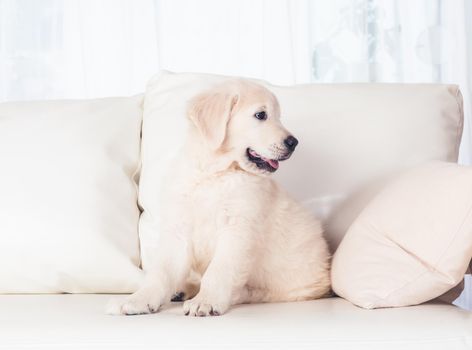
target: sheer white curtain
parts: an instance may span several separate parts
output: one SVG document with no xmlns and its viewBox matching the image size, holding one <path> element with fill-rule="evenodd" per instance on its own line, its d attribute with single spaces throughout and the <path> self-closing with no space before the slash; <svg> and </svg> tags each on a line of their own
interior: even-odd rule
<svg viewBox="0 0 472 350">
<path fill-rule="evenodd" d="M 143 91 L 146 80 L 158 70 L 155 6 L 152 1 L 88 0 L 0 0 L 0 100 L 52 98 L 80 98 L 131 94 Z"/>
<path fill-rule="evenodd" d="M 472 0 L 176 0 L 0 0 L 0 101 L 29 99 L 80 98 L 135 94 L 144 91 L 146 82 L 159 69 L 206 72 L 262 78 L 277 84 L 324 82 L 380 81 L 387 82 L 442 82 L 459 84 L 464 95 L 466 119 L 460 162 L 472 164 L 472 125 L 471 121 L 472 71 Z M 472 305 L 471 295 L 464 295 L 461 302 Z"/>
<path fill-rule="evenodd" d="M 284 84 L 315 82 L 367 82 L 371 81 L 394 82 L 439 82 L 460 84 L 464 96 L 467 119 L 461 153 L 461 163 L 472 163 L 471 115 L 472 47 L 472 2 L 467 0 L 320 0 L 201 1 L 178 0 L 156 2 L 158 33 L 158 49 L 161 67 L 177 71 L 199 71 L 252 76 L 266 79 L 275 83 Z"/>
<path fill-rule="evenodd" d="M 263 78 L 278 84 L 317 82 L 382 81 L 389 82 L 443 82 L 460 84 L 464 96 L 467 119 L 461 153 L 461 163 L 472 163 L 471 112 L 472 56 L 472 20 L 472 2 L 466 0 L 168 0 L 0 0 L 0 101 L 9 100 L 49 98 L 79 98 L 134 94 L 143 91 L 148 78 L 160 69 L 207 72 Z"/>
</svg>

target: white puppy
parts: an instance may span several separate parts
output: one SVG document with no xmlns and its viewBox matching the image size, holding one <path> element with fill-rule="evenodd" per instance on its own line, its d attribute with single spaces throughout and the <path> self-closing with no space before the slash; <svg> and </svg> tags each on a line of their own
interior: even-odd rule
<svg viewBox="0 0 472 350">
<path fill-rule="evenodd" d="M 183 304 L 184 314 L 195 316 L 221 315 L 232 305 L 242 303 L 293 301 L 313 299 L 326 296 L 330 289 L 328 248 L 319 222 L 299 204 L 293 200 L 267 176 L 278 169 L 279 162 L 290 157 L 298 142 L 281 124 L 279 104 L 275 96 L 262 86 L 245 80 L 236 80 L 227 82 L 194 98 L 190 103 L 188 113 L 192 126 L 185 145 L 171 170 L 169 181 L 164 185 L 162 221 L 159 246 L 152 268 L 148 269 L 144 284 L 138 291 L 124 299 L 110 303 L 108 312 L 112 314 L 139 314 L 155 312 L 177 294 L 187 300 Z"/>
</svg>

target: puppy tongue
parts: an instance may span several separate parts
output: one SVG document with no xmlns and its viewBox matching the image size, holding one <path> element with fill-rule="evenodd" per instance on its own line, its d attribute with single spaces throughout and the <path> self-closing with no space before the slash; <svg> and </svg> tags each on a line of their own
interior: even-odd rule
<svg viewBox="0 0 472 350">
<path fill-rule="evenodd" d="M 258 154 L 258 153 L 251 149 L 249 149 L 249 152 L 253 157 L 262 159 L 264 161 L 270 164 L 270 166 L 274 169 L 278 169 L 279 165 L 279 163 L 277 160 L 271 159 L 266 158 Z"/>
<path fill-rule="evenodd" d="M 269 159 L 267 161 L 270 165 L 272 168 L 277 169 L 278 169 L 279 165 L 279 162 L 277 160 Z"/>
</svg>

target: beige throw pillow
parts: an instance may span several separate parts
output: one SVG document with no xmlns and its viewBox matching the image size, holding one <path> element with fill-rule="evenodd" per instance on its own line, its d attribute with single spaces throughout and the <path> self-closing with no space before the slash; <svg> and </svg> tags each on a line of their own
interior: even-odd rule
<svg viewBox="0 0 472 350">
<path fill-rule="evenodd" d="M 334 256 L 332 270 L 333 289 L 339 295 L 364 308 L 372 308 L 414 305 L 436 298 L 461 282 L 472 256 L 472 168 L 444 162 L 431 162 L 410 171 L 386 187 L 362 212 L 349 229 Z"/>
</svg>

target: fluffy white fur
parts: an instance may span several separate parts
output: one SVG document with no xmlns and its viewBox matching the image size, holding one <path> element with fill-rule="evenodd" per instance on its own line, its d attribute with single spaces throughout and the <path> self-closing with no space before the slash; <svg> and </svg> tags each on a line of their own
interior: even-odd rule
<svg viewBox="0 0 472 350">
<path fill-rule="evenodd" d="M 139 314 L 156 312 L 164 304 L 168 303 L 176 293 L 183 292 L 186 300 L 183 305 L 184 314 L 195 316 L 222 315 L 232 305 L 243 303 L 291 301 L 312 299 L 326 296 L 330 289 L 328 246 L 323 238 L 321 224 L 298 203 L 292 199 L 267 176 L 279 166 L 277 160 L 286 160 L 293 151 L 284 142 L 290 134 L 280 122 L 280 109 L 276 97 L 262 86 L 242 79 L 228 82 L 196 97 L 190 102 L 188 116 L 192 124 L 186 143 L 171 169 L 162 199 L 166 211 L 160 213 L 163 221 L 160 234 L 160 243 L 152 268 L 147 271 L 145 283 L 137 292 L 123 299 L 110 302 L 108 312 L 112 314 Z M 258 120 L 254 114 L 264 112 L 267 120 Z M 250 160 L 249 151 L 252 156 L 256 162 Z"/>
</svg>

